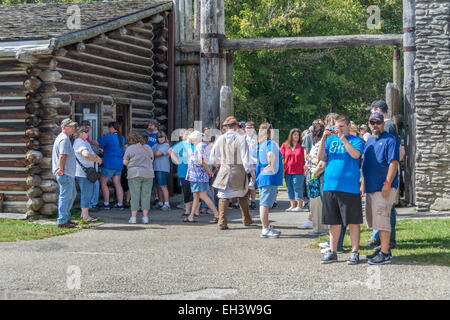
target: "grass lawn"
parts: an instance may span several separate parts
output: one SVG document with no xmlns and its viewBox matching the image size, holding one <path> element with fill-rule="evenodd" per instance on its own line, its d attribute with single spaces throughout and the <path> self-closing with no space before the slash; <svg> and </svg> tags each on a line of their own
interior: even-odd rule
<svg viewBox="0 0 450 320">
<path fill-rule="evenodd" d="M 50 237 L 72 233 L 87 228 L 91 225 L 97 225 L 102 223 L 100 220 L 93 224 L 89 224 L 80 222 L 80 212 L 72 208 L 71 213 L 72 213 L 71 220 L 79 222 L 79 224 L 76 228 L 70 229 L 61 229 L 54 225 L 43 225 L 25 220 L 18 220 L 0 219 L 0 242 L 10 242 L 26 240 L 33 240 L 42 239 Z M 50 217 L 56 220 L 56 216 Z"/>
<path fill-rule="evenodd" d="M 450 266 L 450 218 L 436 218 L 434 219 L 412 219 L 398 220 L 396 228 L 396 237 L 397 245 L 395 249 L 392 249 L 392 253 L 395 260 L 418 263 L 422 263 L 447 266 Z M 370 237 L 372 230 L 363 225 L 361 231 L 360 252 L 361 258 L 365 258 L 365 255 L 373 253 L 373 249 L 364 244 Z M 322 236 L 309 245 L 310 248 L 319 248 L 317 244 L 328 240 L 328 236 Z M 351 251 L 351 246 L 347 228 L 347 233 L 344 242 L 344 249 L 347 253 Z"/>
</svg>

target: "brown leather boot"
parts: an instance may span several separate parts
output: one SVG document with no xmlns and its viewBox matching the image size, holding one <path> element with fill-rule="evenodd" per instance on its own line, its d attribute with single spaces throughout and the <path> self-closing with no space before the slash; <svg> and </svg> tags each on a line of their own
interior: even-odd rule
<svg viewBox="0 0 450 320">
<path fill-rule="evenodd" d="M 250 215 L 249 210 L 248 197 L 240 197 L 239 200 L 240 207 L 242 214 L 242 221 L 245 226 L 249 226 L 250 225 L 254 222 Z"/>
<path fill-rule="evenodd" d="M 227 220 L 226 215 L 229 203 L 228 199 L 219 199 L 218 211 L 219 215 L 218 226 L 219 224 L 220 229 L 228 229 Z"/>
</svg>

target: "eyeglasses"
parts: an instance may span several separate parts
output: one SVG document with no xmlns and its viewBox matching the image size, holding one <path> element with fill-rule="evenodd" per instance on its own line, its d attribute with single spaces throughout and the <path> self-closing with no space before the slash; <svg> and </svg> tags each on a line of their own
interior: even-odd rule
<svg viewBox="0 0 450 320">
<path fill-rule="evenodd" d="M 370 121 L 370 124 L 373 125 L 378 125 L 382 124 L 382 122 L 376 121 Z"/>
</svg>

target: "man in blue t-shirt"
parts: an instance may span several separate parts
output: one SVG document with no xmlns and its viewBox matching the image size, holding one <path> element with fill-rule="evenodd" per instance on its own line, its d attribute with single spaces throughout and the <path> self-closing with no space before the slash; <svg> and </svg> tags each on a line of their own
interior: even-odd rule
<svg viewBox="0 0 450 320">
<path fill-rule="evenodd" d="M 157 120 L 153 119 L 150 119 L 149 122 L 148 126 L 148 130 L 145 132 L 148 136 L 148 141 L 147 143 L 152 149 L 153 145 L 157 144 L 157 140 L 158 128 L 159 124 Z"/>
<path fill-rule="evenodd" d="M 337 260 L 337 244 L 339 239 L 341 228 L 341 224 L 349 226 L 352 246 L 352 252 L 347 264 L 355 264 L 359 263 L 359 256 L 360 224 L 363 222 L 362 217 L 362 207 L 360 193 L 360 160 L 363 152 L 364 142 L 361 138 L 350 134 L 351 123 L 348 116 L 344 115 L 340 115 L 336 118 L 334 131 L 326 130 L 323 135 L 317 157 L 326 163 L 324 178 L 323 199 L 323 210 L 322 223 L 330 225 L 330 250 L 321 261 L 322 264 L 336 262 Z"/>
<path fill-rule="evenodd" d="M 367 142 L 364 149 L 364 159 L 362 164 L 363 178 L 363 182 L 361 185 L 361 194 L 366 193 L 366 218 L 368 227 L 372 227 L 378 230 L 381 246 L 376 249 L 373 254 L 368 256 L 368 263 L 372 265 L 389 264 L 392 260 L 392 256 L 390 252 L 390 243 L 391 225 L 390 212 L 395 199 L 399 181 L 398 177 L 399 153 L 399 142 L 397 138 L 384 130 L 385 124 L 383 113 L 375 112 L 370 115 L 369 124 L 372 133 L 372 137 Z"/>
</svg>

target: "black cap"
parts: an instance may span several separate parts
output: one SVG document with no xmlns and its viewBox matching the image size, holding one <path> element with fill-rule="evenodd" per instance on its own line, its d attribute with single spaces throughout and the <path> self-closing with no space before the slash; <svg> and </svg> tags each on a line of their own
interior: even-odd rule
<svg viewBox="0 0 450 320">
<path fill-rule="evenodd" d="M 366 108 L 367 111 L 369 111 L 375 108 L 375 109 L 378 108 L 384 113 L 387 113 L 388 111 L 388 107 L 387 103 L 383 100 L 376 100 L 372 102 L 371 106 Z"/>
<path fill-rule="evenodd" d="M 373 120 L 376 120 L 382 123 L 384 122 L 384 118 L 383 114 L 378 112 L 375 112 L 371 114 L 369 118 L 369 122 Z"/>
</svg>

